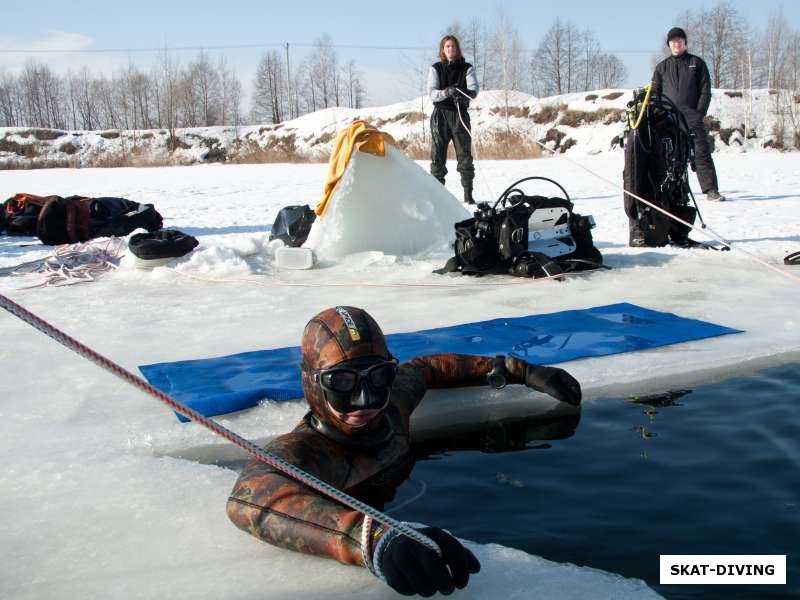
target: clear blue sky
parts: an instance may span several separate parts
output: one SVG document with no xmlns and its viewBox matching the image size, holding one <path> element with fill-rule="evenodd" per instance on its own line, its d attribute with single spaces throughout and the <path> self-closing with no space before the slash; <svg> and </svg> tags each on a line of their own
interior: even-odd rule
<svg viewBox="0 0 800 600">
<path fill-rule="evenodd" d="M 327 32 L 335 44 L 384 46 L 427 47 L 429 51 L 413 50 L 399 51 L 338 48 L 340 59 L 354 59 L 364 75 L 371 104 L 383 104 L 412 97 L 413 65 L 433 60 L 440 33 L 457 18 L 464 24 L 476 17 L 491 25 L 499 7 L 514 21 L 526 48 L 534 49 L 555 18 L 572 21 L 579 29 L 593 29 L 605 50 L 617 53 L 629 69 L 629 86 L 649 81 L 652 57 L 659 49 L 665 34 L 677 16 L 685 10 L 713 6 L 717 2 L 601 2 L 597 1 L 535 2 L 485 2 L 469 0 L 454 2 L 425 2 L 414 0 L 386 4 L 377 0 L 333 3 L 308 0 L 297 2 L 142 0 L 131 2 L 63 1 L 4 1 L 0 26 L 0 49 L 102 49 L 193 46 L 217 46 L 290 42 L 292 64 L 299 65 L 313 40 Z M 85 65 L 106 73 L 131 61 L 146 68 L 154 61 L 155 53 L 131 52 L 114 53 L 26 54 L 0 53 L 0 69 L 15 70 L 31 56 L 60 71 Z M 736 0 L 731 2 L 754 28 L 763 29 L 770 14 L 781 10 L 786 21 L 792 28 L 800 28 L 800 0 Z M 222 54 L 236 68 L 248 88 L 263 48 L 210 51 L 212 55 Z M 188 60 L 195 52 L 178 53 L 181 60 Z"/>
</svg>

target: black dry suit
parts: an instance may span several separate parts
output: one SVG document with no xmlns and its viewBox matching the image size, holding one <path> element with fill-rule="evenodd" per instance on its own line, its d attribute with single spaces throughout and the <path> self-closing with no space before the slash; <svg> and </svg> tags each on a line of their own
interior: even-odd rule
<svg viewBox="0 0 800 600">
<path fill-rule="evenodd" d="M 470 134 L 464 127 L 471 129 L 470 119 L 467 110 L 470 101 L 457 91 L 455 97 L 447 97 L 437 92 L 453 87 L 473 98 L 477 96 L 477 82 L 473 79 L 468 88 L 468 74 L 473 67 L 462 58 L 453 61 L 440 61 L 433 64 L 429 76 L 428 86 L 434 106 L 430 124 L 432 137 L 431 160 L 431 174 L 442 183 L 445 183 L 447 150 L 451 139 L 454 145 L 457 159 L 457 167 L 466 196 L 471 198 L 474 176 L 474 169 Z"/>
<path fill-rule="evenodd" d="M 679 56 L 671 56 L 658 63 L 654 71 L 651 85 L 653 94 L 669 98 L 684 115 L 690 129 L 694 134 L 697 176 L 703 193 L 718 189 L 717 177 L 703 121 L 708 109 L 711 98 L 710 76 L 706 63 L 697 56 L 685 52 Z"/>
<path fill-rule="evenodd" d="M 693 159 L 693 145 L 688 123 L 683 116 L 668 99 L 652 95 L 646 103 L 644 90 L 636 90 L 634 101 L 629 103 L 629 127 L 625 142 L 625 163 L 623 175 L 625 190 L 637 195 L 689 223 L 693 223 L 696 216 L 696 209 L 689 206 L 688 165 Z M 690 228 L 625 193 L 624 204 L 630 227 L 630 246 L 663 246 L 669 242 L 679 245 L 690 244 L 688 237 Z M 635 128 L 636 120 L 643 111 L 641 120 Z"/>
</svg>

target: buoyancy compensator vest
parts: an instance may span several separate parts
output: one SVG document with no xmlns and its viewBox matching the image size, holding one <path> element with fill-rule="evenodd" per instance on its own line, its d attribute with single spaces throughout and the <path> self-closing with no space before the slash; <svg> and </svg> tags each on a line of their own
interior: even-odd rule
<svg viewBox="0 0 800 600">
<path fill-rule="evenodd" d="M 524 277 L 540 277 L 555 276 L 566 272 L 587 270 L 602 267 L 602 256 L 593 243 L 591 230 L 595 225 L 592 216 L 582 216 L 573 212 L 573 205 L 565 189 L 555 181 L 544 177 L 532 176 L 517 181 L 507 188 L 493 205 L 480 202 L 472 218 L 455 223 L 454 255 L 438 273 L 458 272 L 473 275 L 506 273 Z M 547 181 L 561 189 L 564 197 L 549 197 L 537 195 L 527 195 L 517 186 L 531 180 Z"/>
<path fill-rule="evenodd" d="M 694 170 L 694 141 L 693 134 L 683 114 L 667 96 L 651 94 L 649 86 L 635 90 L 633 98 L 627 105 L 628 123 L 624 137 L 625 160 L 623 175 L 624 189 L 652 203 L 667 212 L 693 225 L 697 213 L 696 208 L 689 205 L 691 192 L 688 181 L 688 165 Z M 688 236 L 690 228 L 667 215 L 625 194 L 624 207 L 629 220 L 629 245 L 655 247 L 670 243 L 682 246 L 693 245 Z"/>
</svg>

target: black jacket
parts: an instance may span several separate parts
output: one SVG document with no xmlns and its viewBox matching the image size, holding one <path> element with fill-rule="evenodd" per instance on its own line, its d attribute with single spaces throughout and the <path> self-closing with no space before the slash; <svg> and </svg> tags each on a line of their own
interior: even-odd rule
<svg viewBox="0 0 800 600">
<path fill-rule="evenodd" d="M 458 88 L 464 92 L 469 94 L 467 83 L 467 72 L 473 66 L 462 58 L 449 62 L 438 61 L 431 66 L 436 72 L 438 79 L 438 84 L 437 89 L 443 90 L 450 86 Z M 455 110 L 454 98 L 447 98 L 441 101 L 435 102 L 438 107 L 450 110 Z M 459 95 L 457 99 L 468 106 L 468 102 L 463 96 Z"/>
<path fill-rule="evenodd" d="M 706 63 L 700 58 L 685 51 L 680 57 L 670 56 L 659 63 L 655 68 L 651 84 L 653 94 L 664 94 L 677 105 L 679 109 L 685 112 L 687 119 L 691 122 L 697 118 L 701 119 L 707 112 L 711 97 L 710 75 Z"/>
</svg>

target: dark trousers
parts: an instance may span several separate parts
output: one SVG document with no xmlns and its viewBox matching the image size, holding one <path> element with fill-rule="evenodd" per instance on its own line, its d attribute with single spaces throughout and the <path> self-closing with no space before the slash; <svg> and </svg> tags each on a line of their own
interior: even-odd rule
<svg viewBox="0 0 800 600">
<path fill-rule="evenodd" d="M 432 138 L 430 173 L 443 184 L 447 173 L 446 162 L 448 145 L 452 139 L 457 159 L 457 170 L 461 177 L 461 183 L 465 190 L 472 190 L 474 177 L 474 169 L 470 135 L 464 128 L 460 121 L 458 112 L 454 110 L 446 110 L 434 107 L 430 123 Z M 466 126 L 471 130 L 470 118 L 466 109 L 462 108 L 461 115 Z"/>
<path fill-rule="evenodd" d="M 702 116 L 698 119 L 689 119 L 689 124 L 694 134 L 696 174 L 703 193 L 719 189 L 715 167 L 711 154 L 708 137 L 702 122 Z"/>
</svg>

